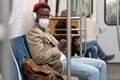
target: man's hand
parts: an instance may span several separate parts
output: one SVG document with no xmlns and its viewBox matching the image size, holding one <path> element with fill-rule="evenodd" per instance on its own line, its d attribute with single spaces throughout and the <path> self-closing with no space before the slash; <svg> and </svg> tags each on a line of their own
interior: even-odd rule
<svg viewBox="0 0 120 80">
<path fill-rule="evenodd" d="M 58 46 L 57 46 L 60 51 L 62 52 L 66 50 L 67 41 L 65 39 L 61 39 L 59 42 Z"/>
</svg>

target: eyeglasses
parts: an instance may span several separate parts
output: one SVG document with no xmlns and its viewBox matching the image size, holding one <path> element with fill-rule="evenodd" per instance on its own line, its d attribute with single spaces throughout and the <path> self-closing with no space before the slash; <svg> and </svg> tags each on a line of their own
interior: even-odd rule
<svg viewBox="0 0 120 80">
<path fill-rule="evenodd" d="M 41 18 L 45 18 L 50 19 L 52 15 L 50 14 L 38 14 L 38 17 Z"/>
</svg>

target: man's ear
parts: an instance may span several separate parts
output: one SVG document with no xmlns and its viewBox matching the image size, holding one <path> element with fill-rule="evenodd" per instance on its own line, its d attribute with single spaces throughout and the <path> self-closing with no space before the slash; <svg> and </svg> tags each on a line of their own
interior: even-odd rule
<svg viewBox="0 0 120 80">
<path fill-rule="evenodd" d="M 37 16 L 36 12 L 33 12 L 32 15 L 33 20 L 36 20 Z"/>
</svg>

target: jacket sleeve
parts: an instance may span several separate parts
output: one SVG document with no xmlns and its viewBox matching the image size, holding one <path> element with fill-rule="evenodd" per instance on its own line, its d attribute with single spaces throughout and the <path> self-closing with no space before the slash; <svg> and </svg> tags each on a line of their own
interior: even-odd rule
<svg viewBox="0 0 120 80">
<path fill-rule="evenodd" d="M 48 63 L 58 59 L 60 59 L 61 51 L 56 47 L 58 46 L 53 46 L 53 45 L 48 39 L 44 39 L 43 35 L 45 34 L 42 35 L 42 34 L 35 32 L 36 33 L 32 32 L 28 32 L 30 33 L 27 33 L 27 40 L 29 49 L 32 57 L 36 62 L 38 64 L 48 64 Z"/>
</svg>

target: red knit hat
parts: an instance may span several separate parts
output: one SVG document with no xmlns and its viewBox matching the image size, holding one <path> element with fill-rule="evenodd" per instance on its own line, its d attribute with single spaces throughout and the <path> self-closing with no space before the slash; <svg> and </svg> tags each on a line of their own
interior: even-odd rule
<svg viewBox="0 0 120 80">
<path fill-rule="evenodd" d="M 49 9 L 50 11 L 50 6 L 45 2 L 40 2 L 36 4 L 35 3 L 33 10 L 33 12 L 36 12 L 37 8 L 43 5 L 46 5 Z"/>
</svg>

